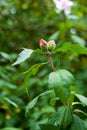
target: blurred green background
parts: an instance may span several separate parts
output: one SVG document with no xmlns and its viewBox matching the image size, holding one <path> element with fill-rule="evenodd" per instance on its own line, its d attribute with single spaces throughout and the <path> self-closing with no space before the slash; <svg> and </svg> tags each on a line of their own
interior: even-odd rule
<svg viewBox="0 0 87 130">
<path fill-rule="evenodd" d="M 23 74 L 26 70 L 34 64 L 39 62 L 39 63 L 48 61 L 47 59 L 41 55 L 35 55 L 37 56 L 32 55 L 30 59 L 23 63 L 14 67 L 12 66 L 22 48 L 28 48 L 35 49 L 39 48 L 39 40 L 42 38 L 48 41 L 52 39 L 56 41 L 57 47 L 62 46 L 64 42 L 70 42 L 74 44 L 79 44 L 83 46 L 87 47 L 87 0 L 74 0 L 74 6 L 72 7 L 70 16 L 66 17 L 63 12 L 59 13 L 55 12 L 55 5 L 52 0 L 0 0 L 0 130 L 38 130 L 38 124 L 43 123 L 47 121 L 47 117 L 53 110 L 48 104 L 47 97 L 42 97 L 33 110 L 32 109 L 26 117 L 25 110 L 27 105 L 34 97 L 48 89 L 47 78 L 48 74 L 52 71 L 50 65 L 43 66 L 39 71 L 36 76 L 32 76 L 28 81 L 29 96 L 26 92 L 24 79 L 27 77 Z M 77 85 L 76 87 L 77 93 L 84 94 L 82 95 L 87 96 L 87 55 L 79 55 L 68 52 L 66 53 L 60 53 L 54 56 L 53 59 L 54 63 L 57 68 L 62 68 L 67 69 L 73 73 L 76 79 Z M 87 130 L 87 119 L 83 117 L 85 126 Z M 87 113 L 87 108 L 81 108 L 84 109 Z"/>
</svg>

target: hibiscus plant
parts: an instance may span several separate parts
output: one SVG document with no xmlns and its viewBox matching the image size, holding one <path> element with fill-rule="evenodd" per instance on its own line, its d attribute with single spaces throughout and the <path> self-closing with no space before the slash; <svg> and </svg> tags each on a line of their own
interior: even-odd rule
<svg viewBox="0 0 87 130">
<path fill-rule="evenodd" d="M 87 106 L 87 98 L 84 96 L 77 93 L 76 92 L 76 80 L 72 73 L 67 70 L 62 68 L 57 70 L 55 65 L 54 65 L 52 57 L 55 57 L 55 54 L 70 51 L 75 52 L 79 55 L 80 54 L 87 54 L 87 49 L 77 44 L 67 43 L 67 42 L 62 45 L 62 46 L 58 48 L 54 40 L 52 40 L 48 42 L 42 39 L 40 41 L 40 49 L 35 50 L 29 49 L 24 48 L 22 52 L 19 55 L 17 59 L 13 65 L 15 65 L 19 64 L 29 58 L 33 53 L 34 55 L 37 53 L 39 55 L 47 56 L 47 62 L 45 63 L 39 63 L 35 64 L 26 72 L 27 78 L 27 79 L 31 77 L 31 75 L 35 75 L 38 71 L 41 66 L 49 64 L 52 68 L 52 72 L 49 73 L 48 78 L 48 90 L 47 90 L 36 97 L 31 101 L 29 103 L 26 108 L 26 115 L 29 111 L 29 110 L 33 108 L 37 104 L 39 97 L 46 96 L 51 97 L 49 98 L 50 102 L 49 105 L 50 105 L 54 108 L 54 112 L 50 113 L 48 119 L 47 123 L 43 124 L 39 124 L 39 129 L 42 130 L 48 130 L 46 129 L 53 130 L 85 130 L 84 124 L 82 119 L 81 118 L 78 113 L 80 113 L 86 116 L 87 116 L 87 114 L 79 108 L 76 106 L 80 105 L 83 107 Z M 28 89 L 26 85 L 27 94 L 28 93 Z M 50 95 L 52 96 L 49 96 Z"/>
</svg>

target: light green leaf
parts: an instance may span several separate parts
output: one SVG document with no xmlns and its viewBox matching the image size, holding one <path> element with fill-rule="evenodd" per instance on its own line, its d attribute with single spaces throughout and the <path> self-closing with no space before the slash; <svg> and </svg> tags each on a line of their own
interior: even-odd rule
<svg viewBox="0 0 87 130">
<path fill-rule="evenodd" d="M 61 52 L 65 52 L 69 51 L 73 52 L 77 54 L 87 54 L 87 48 L 82 46 L 78 44 L 66 43 L 64 43 L 62 47 L 55 49 L 54 53 Z"/>
<path fill-rule="evenodd" d="M 72 106 L 76 105 L 80 105 L 85 106 L 83 103 L 79 102 L 72 102 Z"/>
<path fill-rule="evenodd" d="M 47 40 L 51 41 L 49 40 L 54 40 L 58 39 L 59 33 L 59 31 L 58 31 L 54 33 L 49 37 L 50 38 Z"/>
<path fill-rule="evenodd" d="M 17 104 L 12 101 L 8 98 L 4 97 L 6 98 L 3 99 L 15 107 L 18 107 Z"/>
<path fill-rule="evenodd" d="M 51 124 L 41 124 L 39 125 L 41 129 L 42 130 L 59 130 L 59 127 L 57 126 L 55 126 Z"/>
<path fill-rule="evenodd" d="M 11 127 L 7 127 L 5 128 L 1 128 L 0 130 L 21 130 L 23 129 Z"/>
<path fill-rule="evenodd" d="M 72 121 L 70 130 L 85 130 L 85 128 L 83 122 L 77 115 L 73 114 L 73 121 Z"/>
<path fill-rule="evenodd" d="M 30 56 L 33 52 L 33 50 L 32 49 L 28 49 L 24 48 L 24 49 L 19 55 L 19 56 L 16 61 L 12 64 L 13 66 L 19 64 L 29 58 Z"/>
<path fill-rule="evenodd" d="M 70 93 L 70 85 L 71 85 L 75 84 L 75 80 L 73 76 L 69 71 L 62 69 L 59 70 L 55 72 L 50 73 L 49 75 L 49 79 L 48 80 L 49 86 L 50 88 L 54 88 L 55 90 L 56 95 L 59 97 L 62 102 L 65 102 L 67 99 Z"/>
<path fill-rule="evenodd" d="M 10 100 L 10 99 L 6 97 L 2 97 L 1 99 L 0 97 L 0 100 L 8 103 L 14 106 L 14 107 L 18 107 L 18 105 L 14 102 Z"/>
<path fill-rule="evenodd" d="M 26 116 L 29 111 L 31 109 L 35 106 L 38 100 L 41 96 L 50 96 L 48 95 L 55 92 L 52 90 L 48 90 L 50 91 L 45 91 L 47 92 L 42 93 L 38 96 L 36 97 L 30 102 L 29 103 L 26 108 Z"/>
<path fill-rule="evenodd" d="M 9 60 L 10 60 L 10 58 L 9 54 L 8 54 L 4 52 L 0 52 L 0 54 L 4 59 Z"/>
<path fill-rule="evenodd" d="M 72 93 L 70 93 L 70 95 L 68 99 L 69 104 L 72 104 L 74 100 L 75 95 Z"/>
<path fill-rule="evenodd" d="M 41 95 L 38 96 L 31 101 L 26 108 L 26 110 L 30 109 L 32 109 L 36 104 L 40 96 Z M 28 111 L 26 111 L 26 112 L 27 112 Z"/>
<path fill-rule="evenodd" d="M 72 74 L 68 71 L 63 69 L 59 69 L 58 71 L 50 73 L 49 75 L 49 79 L 48 82 L 50 87 L 53 88 L 60 86 L 65 87 L 65 86 L 69 87 L 71 85 L 75 83 L 75 80 Z"/>
<path fill-rule="evenodd" d="M 26 76 L 25 74 L 24 87 L 25 85 L 27 93 L 28 95 L 28 90 L 27 85 L 28 87 L 29 78 L 33 75 L 35 75 L 38 71 L 40 67 L 46 64 L 47 64 L 47 62 L 45 63 L 39 63 L 34 65 L 30 68 L 29 69 L 29 70 L 25 72 Z"/>
<path fill-rule="evenodd" d="M 85 46 L 86 44 L 85 40 L 82 38 L 76 35 L 72 35 L 71 37 L 74 43 L 77 43 L 81 45 L 81 46 Z"/>
<path fill-rule="evenodd" d="M 75 95 L 80 101 L 82 103 L 87 106 L 87 97 L 84 96 L 79 94 L 75 94 Z"/>
<path fill-rule="evenodd" d="M 81 110 L 79 109 L 74 109 L 74 111 L 72 112 L 76 113 L 80 113 L 87 117 L 87 114 Z"/>
<path fill-rule="evenodd" d="M 59 101 L 59 98 L 57 96 L 56 98 L 52 98 L 49 103 L 50 105 L 54 107 L 56 103 L 56 101 Z"/>
</svg>

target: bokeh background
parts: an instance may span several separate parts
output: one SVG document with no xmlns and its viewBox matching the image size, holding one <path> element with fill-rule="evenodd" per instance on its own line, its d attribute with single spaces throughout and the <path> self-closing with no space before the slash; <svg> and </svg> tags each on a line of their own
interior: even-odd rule
<svg viewBox="0 0 87 130">
<path fill-rule="evenodd" d="M 70 15 L 66 16 L 62 10 L 59 14 L 56 10 L 55 3 L 51 0 L 0 0 L 0 130 L 38 130 L 38 124 L 43 123 L 47 121 L 47 116 L 49 116 L 49 113 L 53 112 L 53 109 L 49 106 L 47 101 L 47 97 L 41 98 L 35 107 L 29 112 L 27 116 L 26 116 L 25 112 L 27 104 L 36 96 L 41 93 L 48 89 L 47 78 L 48 74 L 52 71 L 50 65 L 46 65 L 40 69 L 36 76 L 32 76 L 27 82 L 28 82 L 29 95 L 27 95 L 25 87 L 26 82 L 24 82 L 26 75 L 22 74 L 31 66 L 36 63 L 46 62 L 47 58 L 40 55 L 35 55 L 37 56 L 32 55 L 31 58 L 17 66 L 12 66 L 22 48 L 28 48 L 35 49 L 39 48 L 39 40 L 42 38 L 48 41 L 52 39 L 56 41 L 57 47 L 61 46 L 66 42 L 70 42 L 74 44 L 79 44 L 83 46 L 87 47 L 87 0 L 73 0 L 74 4 L 71 9 Z M 76 89 L 77 93 L 87 96 L 87 55 L 79 55 L 76 53 L 66 52 L 68 53 L 60 53 L 54 56 L 53 60 L 56 67 L 67 69 L 72 72 L 76 79 L 76 84 L 77 82 Z M 87 121 L 86 117 L 83 117 L 84 123 L 87 130 Z M 86 112 L 87 114 L 87 108 L 82 108 Z"/>
</svg>

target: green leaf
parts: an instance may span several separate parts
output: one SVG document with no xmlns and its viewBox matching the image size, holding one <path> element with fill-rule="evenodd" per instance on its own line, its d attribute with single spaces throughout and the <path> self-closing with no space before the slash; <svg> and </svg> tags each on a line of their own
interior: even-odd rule
<svg viewBox="0 0 87 130">
<path fill-rule="evenodd" d="M 58 108 L 57 112 L 56 112 L 52 114 L 51 115 L 49 118 L 49 123 L 55 125 L 57 125 L 61 127 L 62 126 L 65 128 L 71 123 L 72 119 L 72 114 L 71 107 L 69 106 L 62 106 Z"/>
<path fill-rule="evenodd" d="M 65 52 L 69 51 L 73 52 L 77 54 L 87 54 L 87 48 L 82 46 L 78 44 L 66 43 L 64 43 L 62 47 L 55 49 L 54 53 L 61 52 Z"/>
<path fill-rule="evenodd" d="M 24 49 L 19 55 L 19 56 L 16 61 L 12 64 L 13 66 L 19 64 L 29 58 L 33 52 L 33 50 L 32 49 L 28 49 L 24 48 Z"/>
<path fill-rule="evenodd" d="M 54 107 L 56 103 L 56 101 L 59 101 L 59 98 L 58 97 L 54 98 L 54 97 L 50 100 L 49 104 Z"/>
<path fill-rule="evenodd" d="M 31 109 L 35 106 L 38 100 L 41 96 L 50 96 L 48 95 L 55 92 L 52 90 L 48 90 L 50 91 L 45 91 L 47 92 L 42 93 L 38 96 L 36 97 L 30 102 L 29 103 L 26 108 L 26 116 L 29 111 Z"/>
<path fill-rule="evenodd" d="M 49 124 L 57 125 L 61 126 L 61 124 L 62 124 L 65 112 L 65 107 L 64 106 L 60 107 L 59 107 L 56 113 L 55 111 L 54 113 L 50 115 L 49 120 Z"/>
<path fill-rule="evenodd" d="M 81 110 L 79 109 L 74 109 L 74 111 L 72 112 L 76 113 L 80 113 L 87 117 L 87 114 Z"/>
<path fill-rule="evenodd" d="M 60 99 L 63 103 L 64 102 L 68 100 L 67 99 L 69 96 L 70 92 L 70 88 L 69 88 L 71 84 L 72 86 L 75 82 L 75 80 L 73 76 L 69 71 L 62 69 L 59 70 L 55 72 L 50 73 L 49 75 L 49 79 L 48 80 L 49 86 L 50 88 L 54 88 L 56 94 Z"/>
<path fill-rule="evenodd" d="M 87 97 L 84 96 L 79 94 L 75 94 L 75 95 L 80 101 L 82 103 L 87 106 Z"/>
<path fill-rule="evenodd" d="M 71 122 L 72 120 L 72 111 L 70 106 L 65 106 L 65 112 L 62 124 L 65 129 Z"/>
<path fill-rule="evenodd" d="M 40 54 L 44 54 L 42 50 L 41 49 L 38 49 L 34 50 L 34 52 L 35 56 L 37 54 L 42 55 Z"/>
<path fill-rule="evenodd" d="M 39 125 L 41 129 L 42 130 L 59 130 L 59 128 L 60 127 L 49 124 L 41 124 Z"/>
<path fill-rule="evenodd" d="M 7 127 L 5 128 L 1 128 L 0 130 L 21 130 L 23 129 L 11 127 Z"/>
<path fill-rule="evenodd" d="M 70 94 L 70 92 L 69 88 L 58 86 L 60 87 L 56 88 L 58 87 L 54 88 L 56 96 L 58 96 L 60 99 L 62 103 L 66 102 Z"/>
<path fill-rule="evenodd" d="M 83 122 L 77 115 L 73 114 L 73 121 L 72 121 L 70 130 L 85 130 L 85 128 Z"/>
<path fill-rule="evenodd" d="M 72 104 L 74 100 L 75 95 L 72 93 L 70 93 L 70 95 L 68 99 L 69 104 Z"/>
<path fill-rule="evenodd" d="M 27 110 L 32 109 L 36 104 L 40 96 L 41 95 L 38 96 L 31 101 L 26 108 L 26 113 L 27 111 Z"/>
<path fill-rule="evenodd" d="M 34 65 L 30 68 L 29 69 L 29 70 L 25 72 L 26 76 L 25 75 L 24 86 L 26 87 L 26 91 L 28 95 L 28 90 L 27 85 L 28 87 L 29 78 L 33 75 L 35 75 L 38 71 L 40 67 L 46 64 L 47 64 L 47 62 L 45 63 L 39 63 Z M 26 75 L 26 73 L 27 73 L 27 74 Z"/>
<path fill-rule="evenodd" d="M 85 106 L 83 103 L 79 102 L 72 102 L 72 106 L 76 105 L 80 105 Z"/>
<path fill-rule="evenodd" d="M 10 98 L 5 97 L 1 97 L 0 99 L 1 101 L 6 102 L 14 106 L 14 107 L 18 107 L 18 105 L 14 102 L 9 99 Z"/>
<path fill-rule="evenodd" d="M 76 35 L 72 35 L 71 37 L 74 43 L 77 43 L 81 45 L 81 46 L 85 46 L 86 44 L 85 40 L 82 38 Z"/>
<path fill-rule="evenodd" d="M 58 39 L 59 33 L 59 31 L 56 32 L 49 37 L 48 41 L 53 40 L 54 40 Z"/>
<path fill-rule="evenodd" d="M 75 83 L 75 80 L 72 74 L 68 71 L 63 69 L 59 69 L 58 71 L 50 73 L 49 75 L 49 79 L 48 82 L 50 87 L 53 88 L 60 86 L 65 87 L 65 86 L 69 87 L 71 85 Z"/>
<path fill-rule="evenodd" d="M 0 54 L 4 59 L 9 60 L 10 60 L 10 58 L 9 54 L 8 54 L 4 52 L 0 52 Z"/>
</svg>

